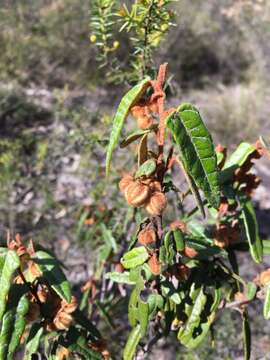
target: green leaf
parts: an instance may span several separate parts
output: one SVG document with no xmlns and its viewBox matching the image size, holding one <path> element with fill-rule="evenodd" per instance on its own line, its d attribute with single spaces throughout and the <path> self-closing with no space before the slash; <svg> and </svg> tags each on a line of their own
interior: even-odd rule
<svg viewBox="0 0 270 360">
<path fill-rule="evenodd" d="M 124 123 L 132 106 L 137 102 L 147 89 L 150 85 L 149 77 L 135 86 L 130 90 L 128 92 L 122 99 L 119 105 L 113 120 L 113 124 L 111 132 L 110 139 L 107 151 L 106 160 L 106 175 L 109 175 L 111 159 L 112 159 L 112 154 L 119 140 Z"/>
<path fill-rule="evenodd" d="M 192 311 L 184 327 L 180 328 L 179 332 L 178 333 L 178 339 L 181 343 L 189 348 L 193 348 L 194 344 L 190 341 L 195 337 L 196 337 L 196 332 L 194 335 L 194 330 L 200 326 L 201 320 L 201 314 L 203 310 L 207 300 L 207 298 L 203 291 L 203 288 L 201 288 L 199 293 L 192 308 Z"/>
<path fill-rule="evenodd" d="M 0 280 L 0 290 L 1 288 L 0 295 L 0 321 L 2 320 L 6 307 L 7 296 L 12 282 L 12 277 L 15 271 L 20 265 L 20 260 L 18 256 L 15 251 L 11 250 L 8 250 L 3 267 Z"/>
<path fill-rule="evenodd" d="M 141 333 L 141 329 L 139 324 L 134 328 L 132 329 L 131 333 L 130 333 L 126 344 L 124 349 L 123 356 L 123 360 L 132 360 L 134 355 L 136 351 L 136 349 L 142 336 Z"/>
<path fill-rule="evenodd" d="M 250 301 L 254 299 L 256 295 L 257 291 L 257 286 L 252 282 L 248 282 L 246 287 L 245 290 L 245 295 L 248 301 Z"/>
<path fill-rule="evenodd" d="M 38 266 L 44 277 L 55 292 L 63 299 L 70 304 L 71 298 L 71 287 L 59 265 L 59 262 L 53 257 L 44 251 L 39 250 L 41 251 L 37 251 L 32 259 Z"/>
<path fill-rule="evenodd" d="M 270 319 L 270 285 L 266 285 L 268 286 L 265 289 L 265 298 L 264 303 L 263 314 L 265 319 L 268 320 Z"/>
<path fill-rule="evenodd" d="M 14 313 L 12 310 L 8 310 L 4 315 L 2 319 L 2 323 L 0 337 L 0 360 L 5 360 L 7 359 L 7 355 L 8 347 L 10 339 L 12 332 L 12 327 L 14 320 Z"/>
<path fill-rule="evenodd" d="M 135 283 L 135 282 L 130 280 L 129 273 L 130 272 L 122 272 L 124 273 L 116 272 L 108 272 L 110 273 L 106 273 L 105 278 L 108 279 L 109 279 L 114 282 L 119 283 L 130 285 L 134 285 Z"/>
<path fill-rule="evenodd" d="M 139 265 L 142 265 L 149 257 L 149 255 L 145 247 L 144 246 L 140 246 L 140 247 L 133 248 L 133 249 L 126 253 L 124 255 L 121 260 L 121 262 L 124 267 L 124 268 L 129 269 L 133 268 Z"/>
<path fill-rule="evenodd" d="M 242 142 L 232 154 L 226 162 L 220 175 L 221 180 L 221 184 L 231 179 L 235 170 L 239 167 L 241 167 L 247 161 L 248 157 L 256 151 L 256 148 L 251 144 L 244 142 Z"/>
<path fill-rule="evenodd" d="M 184 236 L 181 230 L 179 229 L 177 229 L 173 231 L 173 235 L 176 246 L 177 253 L 178 252 L 180 252 L 184 250 L 185 248 L 185 241 Z"/>
<path fill-rule="evenodd" d="M 86 344 L 85 344 L 76 343 L 71 345 L 67 348 L 72 352 L 75 353 L 78 355 L 82 356 L 82 359 L 87 360 L 102 360 L 103 358 L 102 354 L 99 353 L 90 349 Z"/>
<path fill-rule="evenodd" d="M 247 311 L 244 311 L 243 316 L 242 324 L 243 334 L 244 352 L 244 358 L 245 360 L 249 360 L 251 355 L 251 332 L 250 328 L 248 315 Z"/>
<path fill-rule="evenodd" d="M 191 105 L 186 104 L 184 106 L 180 107 L 167 118 L 167 126 L 171 131 L 174 139 L 180 150 L 181 160 L 187 172 L 191 177 L 195 183 L 204 193 L 206 198 L 213 207 L 218 208 L 220 201 L 219 170 L 218 170 L 216 154 L 211 136 L 204 124 L 198 111 Z"/>
<path fill-rule="evenodd" d="M 135 175 L 135 178 L 138 178 L 144 176 L 149 176 L 153 174 L 156 170 L 156 161 L 154 159 L 150 159 L 146 161 L 139 167 L 139 168 Z"/>
<path fill-rule="evenodd" d="M 270 255 L 270 240 L 262 240 L 263 248 L 263 255 Z"/>
<path fill-rule="evenodd" d="M 144 302 L 140 300 L 138 304 L 138 318 L 140 325 L 141 330 L 141 334 L 143 337 L 146 333 L 148 325 L 149 319 L 149 307 L 148 303 L 144 303 Z"/>
<path fill-rule="evenodd" d="M 15 318 L 14 327 L 13 325 L 12 335 L 9 344 L 8 351 L 8 355 L 7 359 L 12 360 L 15 352 L 20 343 L 21 338 L 24 332 L 26 325 L 26 320 L 25 318 L 27 314 L 29 307 L 29 301 L 26 295 L 24 295 L 19 301 L 16 311 Z"/>
<path fill-rule="evenodd" d="M 144 135 L 152 131 L 149 129 L 145 130 L 141 130 L 141 129 L 139 130 L 135 130 L 137 131 L 133 132 L 126 137 L 120 144 L 120 148 L 124 148 L 133 142 L 139 139 Z"/>
<path fill-rule="evenodd" d="M 246 235 L 249 245 L 251 255 L 253 259 L 256 263 L 260 263 L 262 261 L 263 251 L 263 247 L 261 239 L 260 240 L 258 225 L 255 212 L 251 201 L 246 199 L 239 199 L 241 204 L 242 208 L 241 214 L 243 219 L 245 230 Z"/>
<path fill-rule="evenodd" d="M 43 333 L 43 327 L 39 324 L 35 323 L 31 328 L 26 344 L 25 351 L 24 360 L 30 360 L 32 359 L 32 355 L 38 351 L 39 346 L 41 337 Z"/>
</svg>

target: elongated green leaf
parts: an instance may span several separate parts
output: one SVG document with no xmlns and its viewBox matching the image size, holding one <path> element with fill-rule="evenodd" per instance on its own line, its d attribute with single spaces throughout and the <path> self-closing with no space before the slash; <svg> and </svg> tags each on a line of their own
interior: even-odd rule
<svg viewBox="0 0 270 360">
<path fill-rule="evenodd" d="M 132 329 L 131 333 L 130 333 L 126 344 L 124 350 L 123 355 L 123 359 L 126 360 L 132 360 L 135 353 L 137 347 L 142 336 L 141 333 L 141 329 L 139 324 L 134 328 Z"/>
<path fill-rule="evenodd" d="M 69 303 L 71 300 L 71 287 L 59 265 L 58 261 L 53 257 L 47 253 L 43 251 L 37 251 L 32 259 L 38 266 L 44 277 L 48 282 L 54 291 L 63 299 Z"/>
<path fill-rule="evenodd" d="M 207 300 L 207 298 L 203 291 L 202 287 L 196 299 L 190 315 L 184 327 L 179 329 L 178 336 L 178 340 L 184 345 L 190 348 L 194 346 L 192 342 L 193 337 L 196 337 L 196 331 L 194 335 L 194 330 L 199 327 L 199 326 L 201 322 L 201 314 L 203 310 Z"/>
<path fill-rule="evenodd" d="M 32 359 L 32 355 L 38 351 L 39 346 L 41 337 L 43 333 L 43 327 L 39 324 L 35 323 L 31 328 L 26 344 L 24 357 L 23 360 L 30 360 Z"/>
<path fill-rule="evenodd" d="M 256 151 L 256 149 L 254 145 L 244 142 L 243 141 L 231 155 L 224 165 L 224 169 L 226 169 L 234 167 L 240 167 L 247 161 L 248 157 Z"/>
<path fill-rule="evenodd" d="M 105 278 L 108 279 L 112 280 L 113 282 L 125 284 L 132 285 L 136 284 L 135 283 L 135 282 L 130 280 L 129 273 L 130 272 L 125 272 L 121 273 L 117 272 L 108 272 L 110 273 L 106 273 Z"/>
<path fill-rule="evenodd" d="M 263 248 L 263 255 L 270 255 L 270 240 L 262 240 Z"/>
<path fill-rule="evenodd" d="M 149 307 L 148 303 L 145 303 L 141 301 L 139 301 L 138 306 L 138 317 L 140 324 L 141 331 L 141 335 L 144 336 L 146 333 L 148 325 L 149 319 Z"/>
<path fill-rule="evenodd" d="M 124 268 L 129 269 L 133 268 L 139 265 L 141 265 L 148 259 L 149 255 L 145 247 L 144 246 L 140 246 L 140 247 L 133 248 L 133 249 L 126 253 L 124 255 L 121 260 L 122 266 L 123 264 Z"/>
<path fill-rule="evenodd" d="M 177 229 L 173 231 L 173 235 L 176 246 L 177 253 L 178 252 L 180 252 L 184 250 L 185 248 L 185 241 L 184 236 L 181 230 L 179 229 Z"/>
<path fill-rule="evenodd" d="M 242 326 L 243 330 L 243 335 L 244 353 L 244 358 L 245 360 L 249 360 L 251 355 L 251 332 L 250 328 L 248 314 L 246 310 L 243 314 Z"/>
<path fill-rule="evenodd" d="M 139 139 L 144 135 L 152 131 L 149 129 L 143 130 L 139 129 L 141 130 L 135 130 L 137 131 L 133 132 L 126 137 L 120 144 L 120 147 L 123 148 L 127 146 L 133 142 Z"/>
<path fill-rule="evenodd" d="M 9 343 L 8 350 L 8 354 L 7 359 L 9 360 L 13 360 L 15 352 L 20 343 L 20 341 L 26 326 L 26 321 L 25 317 L 28 311 L 29 307 L 29 301 L 26 295 L 24 295 L 19 301 L 16 311 L 14 322 L 14 325 L 12 331 L 12 335 Z"/>
<path fill-rule="evenodd" d="M 206 198 L 213 207 L 218 208 L 220 201 L 220 194 L 219 177 L 216 154 L 211 136 L 204 124 L 198 111 L 192 106 L 192 105 L 186 104 L 184 106 L 180 107 L 167 118 L 167 126 L 171 131 L 174 139 L 180 150 L 181 159 L 186 170 L 196 184 L 204 193 Z"/>
<path fill-rule="evenodd" d="M 91 348 L 86 345 L 80 344 L 76 343 L 78 344 L 73 344 L 68 347 L 69 350 L 74 353 L 81 356 L 80 358 L 84 359 L 85 360 L 102 360 L 103 358 L 102 354 L 99 353 L 90 349 Z"/>
<path fill-rule="evenodd" d="M 134 288 L 131 294 L 129 299 L 128 310 L 128 316 L 129 322 L 132 327 L 135 327 L 137 323 L 138 311 L 137 312 L 138 298 L 138 293 L 136 288 Z"/>
<path fill-rule="evenodd" d="M 139 167 L 139 168 L 135 175 L 136 178 L 138 178 L 142 176 L 149 176 L 151 175 L 155 172 L 156 168 L 156 161 L 154 159 L 150 159 L 146 161 Z"/>
<path fill-rule="evenodd" d="M 106 173 L 108 177 L 110 168 L 110 163 L 112 158 L 112 154 L 119 140 L 120 136 L 125 120 L 127 117 L 131 107 L 136 103 L 150 85 L 149 79 L 147 78 L 132 88 L 122 99 L 119 105 L 113 120 L 113 124 L 111 132 L 110 139 L 107 151 L 106 162 Z"/>
<path fill-rule="evenodd" d="M 257 286 L 252 282 L 248 282 L 246 287 L 245 290 L 245 296 L 249 302 L 255 298 L 257 291 Z"/>
<path fill-rule="evenodd" d="M 224 183 L 232 178 L 234 171 L 239 167 L 240 167 L 247 161 L 248 157 L 256 151 L 256 148 L 251 144 L 244 142 L 242 142 L 232 154 L 226 162 L 220 175 L 220 179 L 221 183 Z"/>
<path fill-rule="evenodd" d="M 266 289 L 265 287 L 265 296 L 263 312 L 264 317 L 266 320 L 270 319 L 270 285 L 267 285 Z"/>
<path fill-rule="evenodd" d="M 4 315 L 2 319 L 2 323 L 0 337 L 0 360 L 5 360 L 7 359 L 7 355 L 8 347 L 10 339 L 12 332 L 12 327 L 14 320 L 14 313 L 12 310 L 8 310 Z"/>
<path fill-rule="evenodd" d="M 246 235 L 249 245 L 251 255 L 253 259 L 256 263 L 260 263 L 262 261 L 263 249 L 262 242 L 259 235 L 259 231 L 255 212 L 253 206 L 252 202 L 249 200 L 244 199 L 240 199 L 240 203 L 242 206 L 242 216 L 244 224 Z"/>
<path fill-rule="evenodd" d="M 13 275 L 15 271 L 20 265 L 20 260 L 18 256 L 15 251 L 11 250 L 8 250 L 3 267 L 0 280 L 0 322 L 2 319 L 5 311 L 7 298 L 8 293 L 11 286 L 12 278 Z"/>
</svg>

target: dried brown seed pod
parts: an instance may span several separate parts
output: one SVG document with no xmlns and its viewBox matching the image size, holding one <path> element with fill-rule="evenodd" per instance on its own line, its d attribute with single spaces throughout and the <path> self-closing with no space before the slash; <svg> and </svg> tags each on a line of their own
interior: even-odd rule
<svg viewBox="0 0 270 360">
<path fill-rule="evenodd" d="M 141 230 L 138 236 L 138 242 L 143 245 L 148 245 L 152 244 L 156 242 L 156 234 L 154 230 L 148 227 L 142 230 Z"/>
<path fill-rule="evenodd" d="M 119 183 L 119 188 L 122 193 L 124 193 L 128 185 L 129 185 L 134 182 L 134 180 L 132 176 L 128 174 L 123 176 Z"/>
<path fill-rule="evenodd" d="M 57 351 L 57 354 L 56 355 L 58 360 L 66 360 L 70 357 L 69 356 L 70 351 L 66 348 L 61 346 Z"/>
<path fill-rule="evenodd" d="M 182 281 L 186 281 L 189 277 L 190 273 L 190 269 L 184 264 L 177 264 L 176 267 L 175 275 L 178 280 Z"/>
<path fill-rule="evenodd" d="M 193 258 L 197 256 L 198 254 L 198 252 L 194 249 L 190 247 L 186 246 L 183 252 L 183 253 L 186 257 Z"/>
<path fill-rule="evenodd" d="M 73 313 L 76 310 L 77 306 L 77 301 L 75 297 L 73 296 L 72 295 L 71 302 L 69 303 L 65 302 L 67 301 L 62 300 L 61 303 L 61 310 L 69 314 Z"/>
<path fill-rule="evenodd" d="M 170 224 L 170 228 L 173 232 L 174 231 L 178 229 L 185 233 L 186 233 L 187 229 L 187 226 L 185 222 L 179 221 L 175 221 Z"/>
<path fill-rule="evenodd" d="M 59 311 L 53 321 L 53 323 L 55 327 L 55 329 L 60 330 L 68 330 L 71 324 L 72 324 L 73 318 L 70 314 L 63 311 L 60 312 Z"/>
<path fill-rule="evenodd" d="M 263 271 L 263 272 L 259 274 L 259 283 L 261 286 L 265 286 L 269 284 L 270 282 L 270 269 L 265 270 L 267 271 Z"/>
<path fill-rule="evenodd" d="M 150 128 L 153 124 L 153 118 L 151 116 L 145 115 L 143 116 L 139 116 L 141 117 L 137 118 L 137 124 L 138 128 L 144 130 Z"/>
<path fill-rule="evenodd" d="M 146 211 L 151 215 L 153 216 L 157 216 L 160 215 L 167 205 L 167 200 L 163 192 L 154 192 L 151 196 L 148 202 L 145 207 Z"/>
<path fill-rule="evenodd" d="M 156 180 L 152 181 L 150 184 L 150 188 L 152 191 L 153 192 L 160 192 L 162 191 L 162 187 L 160 182 Z"/>
<path fill-rule="evenodd" d="M 39 305 L 35 302 L 30 302 L 28 313 L 27 312 L 26 318 L 28 322 L 33 322 L 37 320 L 39 318 L 40 314 L 40 309 Z"/>
<path fill-rule="evenodd" d="M 125 191 L 125 196 L 127 203 L 135 207 L 139 207 L 144 205 L 147 201 L 149 197 L 150 193 L 150 187 L 138 181 L 136 181 L 127 186 L 127 187 Z"/>
<path fill-rule="evenodd" d="M 152 274 L 157 275 L 159 275 L 161 272 L 161 265 L 159 261 L 157 253 L 154 253 L 150 258 L 148 262 L 148 264 L 152 273 Z"/>
</svg>

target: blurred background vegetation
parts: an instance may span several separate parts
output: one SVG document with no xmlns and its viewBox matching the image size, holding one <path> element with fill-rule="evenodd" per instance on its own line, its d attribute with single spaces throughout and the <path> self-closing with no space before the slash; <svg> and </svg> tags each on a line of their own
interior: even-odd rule
<svg viewBox="0 0 270 360">
<path fill-rule="evenodd" d="M 113 112 L 126 86 L 113 85 L 98 66 L 96 48 L 89 42 L 91 1 L 79 0 L 2 0 L 0 10 L 0 233 L 3 241 L 9 228 L 12 233 L 19 232 L 28 238 L 32 238 L 55 251 L 68 267 L 70 280 L 78 287 L 92 275 L 93 271 L 100 272 L 106 257 L 111 252 L 117 253 L 126 236 L 129 222 L 133 215 L 124 205 L 117 192 L 117 167 L 110 180 L 110 186 L 104 178 L 104 157 Z M 166 61 L 169 65 L 172 93 L 169 99 L 172 104 L 187 101 L 193 102 L 201 111 L 216 141 L 231 148 L 243 139 L 255 141 L 262 133 L 266 140 L 270 139 L 270 25 L 270 3 L 266 0 L 195 0 L 181 0 L 173 3 L 177 14 L 174 27 L 155 55 L 156 65 Z M 222 320 L 229 324 L 217 342 L 222 344 L 216 350 L 202 349 L 195 355 L 186 354 L 186 359 L 220 358 L 225 359 L 240 358 L 236 319 Z M 269 343 L 262 335 L 268 331 L 261 326 L 255 353 L 258 359 L 264 353 L 270 352 Z M 119 42 L 118 54 L 123 60 L 128 55 L 129 45 L 124 35 L 115 34 Z M 158 358 L 170 359 L 165 346 Z M 118 156 L 122 166 L 129 161 L 121 152 Z M 231 337 L 231 351 L 223 346 Z M 264 209 L 270 210 L 269 200 Z M 257 318 L 258 325 L 263 320 Z"/>
</svg>

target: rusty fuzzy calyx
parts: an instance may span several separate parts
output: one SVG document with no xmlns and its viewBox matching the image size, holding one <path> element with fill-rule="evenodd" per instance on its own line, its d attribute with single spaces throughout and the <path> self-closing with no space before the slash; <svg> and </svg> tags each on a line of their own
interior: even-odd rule
<svg viewBox="0 0 270 360">
<path fill-rule="evenodd" d="M 166 208 L 167 204 L 167 200 L 165 195 L 164 194 L 164 193 L 156 191 L 151 196 L 148 202 L 145 207 L 146 211 L 151 215 L 153 216 L 157 216 L 161 215 L 162 211 Z"/>
<path fill-rule="evenodd" d="M 148 264 L 152 273 L 152 274 L 156 275 L 160 275 L 161 271 L 161 265 L 159 261 L 158 255 L 157 253 L 153 253 L 148 262 Z"/>
<path fill-rule="evenodd" d="M 145 228 L 139 232 L 138 237 L 138 242 L 142 245 L 148 245 L 156 243 L 157 237 L 156 239 L 156 234 L 154 230 L 155 229 L 149 228 L 151 227 L 147 227 Z"/>
<path fill-rule="evenodd" d="M 128 204 L 134 207 L 140 207 L 144 205 L 147 201 L 150 195 L 150 190 L 149 186 L 145 185 L 138 180 L 133 182 L 127 186 L 124 193 L 126 200 Z"/>
</svg>

